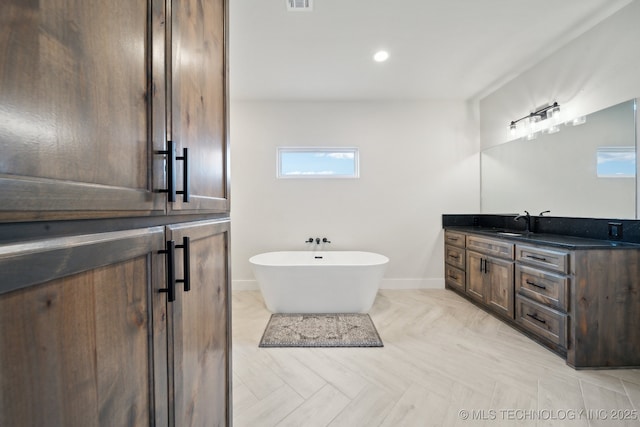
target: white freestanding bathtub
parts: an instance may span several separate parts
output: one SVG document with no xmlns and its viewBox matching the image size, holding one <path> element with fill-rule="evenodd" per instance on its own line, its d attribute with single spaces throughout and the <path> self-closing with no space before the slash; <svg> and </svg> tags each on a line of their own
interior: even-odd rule
<svg viewBox="0 0 640 427">
<path fill-rule="evenodd" d="M 268 309 L 275 313 L 363 313 L 368 311 L 372 306 L 389 259 L 385 256 L 376 253 L 356 251 L 284 251 L 265 253 L 253 256 L 249 260 Z"/>
</svg>

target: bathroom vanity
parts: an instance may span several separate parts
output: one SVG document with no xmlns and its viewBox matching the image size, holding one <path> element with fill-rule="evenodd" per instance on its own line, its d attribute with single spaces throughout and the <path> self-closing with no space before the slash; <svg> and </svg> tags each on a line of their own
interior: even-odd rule
<svg viewBox="0 0 640 427">
<path fill-rule="evenodd" d="M 445 232 L 445 287 L 458 293 L 564 357 L 569 365 L 577 368 L 640 367 L 640 244 L 634 242 L 579 236 L 575 235 L 576 224 L 569 224 L 567 234 L 555 233 L 553 219 L 543 219 L 549 223 L 543 232 L 531 233 L 507 228 L 514 217 L 510 215 L 444 216 L 443 221 Z M 635 237 L 637 221 L 630 221 L 629 236 Z M 596 228 L 609 225 L 597 221 L 591 225 Z"/>
</svg>

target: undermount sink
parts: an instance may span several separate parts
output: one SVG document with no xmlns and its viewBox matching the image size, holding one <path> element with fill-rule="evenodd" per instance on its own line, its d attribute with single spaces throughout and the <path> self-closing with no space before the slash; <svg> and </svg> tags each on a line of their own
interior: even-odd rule
<svg viewBox="0 0 640 427">
<path fill-rule="evenodd" d="M 509 232 L 497 232 L 497 234 L 505 236 L 518 237 L 523 236 L 523 233 Z"/>
</svg>

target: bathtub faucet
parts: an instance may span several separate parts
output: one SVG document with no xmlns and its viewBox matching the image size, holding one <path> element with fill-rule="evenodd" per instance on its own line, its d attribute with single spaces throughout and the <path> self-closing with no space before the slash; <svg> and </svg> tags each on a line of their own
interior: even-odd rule
<svg viewBox="0 0 640 427">
<path fill-rule="evenodd" d="M 325 243 L 330 243 L 332 242 L 325 237 L 321 239 L 318 237 L 314 238 L 310 237 L 304 242 L 307 243 L 312 243 L 315 241 L 316 244 Z"/>
</svg>

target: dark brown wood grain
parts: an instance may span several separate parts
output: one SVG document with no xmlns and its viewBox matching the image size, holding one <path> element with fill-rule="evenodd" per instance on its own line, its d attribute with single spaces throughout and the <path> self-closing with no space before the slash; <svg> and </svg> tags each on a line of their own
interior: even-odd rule
<svg viewBox="0 0 640 427">
<path fill-rule="evenodd" d="M 572 325 L 570 337 L 571 343 L 568 352 L 568 361 L 573 367 L 640 366 L 640 250 L 604 250 L 582 251 L 575 254 L 576 277 L 572 292 L 572 305 L 570 310 Z"/>
<path fill-rule="evenodd" d="M 494 257 L 485 253 L 477 252 L 467 250 L 466 276 L 467 280 L 466 293 L 471 297 L 484 304 L 490 309 L 503 316 L 514 319 L 514 281 L 513 283 L 514 270 L 513 261 Z M 482 240 L 491 247 L 492 243 L 487 239 Z"/>
<path fill-rule="evenodd" d="M 0 425 L 55 425 L 76 426 L 99 425 L 150 425 L 153 415 L 149 409 L 154 407 L 150 367 L 153 366 L 150 338 L 151 312 L 149 298 L 151 276 L 149 255 L 110 265 L 5 294 L 0 297 L 0 384 L 3 391 L 0 401 Z"/>
<path fill-rule="evenodd" d="M 180 242 L 183 236 L 189 236 L 191 240 L 191 290 L 187 292 L 179 291 L 173 309 L 173 369 L 175 405 L 175 425 L 186 426 L 198 426 L 202 425 L 221 426 L 229 425 L 231 418 L 230 383 L 230 340 L 230 301 L 228 252 L 229 248 L 229 232 L 228 223 L 203 222 L 170 227 L 170 236 Z M 185 265 L 178 261 L 178 274 L 182 274 Z"/>
<path fill-rule="evenodd" d="M 189 203 L 183 203 L 181 198 L 170 207 L 174 211 L 225 211 L 229 210 L 228 128 L 226 108 L 228 95 L 226 38 L 227 34 L 226 24 L 227 6 L 225 0 L 185 0 L 172 4 L 170 75 L 169 131 L 168 138 L 176 142 L 179 154 L 185 146 L 189 151 L 191 199 Z M 182 188 L 182 162 L 178 162 L 178 188 Z"/>
<path fill-rule="evenodd" d="M 142 215 L 164 210 L 164 198 L 152 191 L 151 166 L 153 147 L 149 132 L 150 116 L 151 36 L 149 32 L 150 4 L 146 0 L 101 2 L 96 0 L 81 2 L 71 7 L 63 0 L 32 2 L 10 0 L 3 3 L 0 31 L 0 103 L 3 109 L 3 120 L 0 126 L 0 197 L 3 201 L 0 211 L 2 220 L 42 219 L 50 211 L 56 219 L 63 216 L 63 212 L 84 211 L 89 218 L 100 212 L 126 210 Z"/>
<path fill-rule="evenodd" d="M 515 319 L 509 322 L 531 337 L 559 354 L 566 356 L 567 364 L 576 368 L 640 367 L 640 250 L 632 247 L 604 249 L 593 248 L 568 250 L 533 243 L 529 245 L 516 244 L 515 255 L 516 259 L 515 280 L 512 266 L 510 279 L 508 261 L 503 259 L 503 267 L 489 254 L 504 253 L 504 247 L 491 239 L 469 233 L 467 237 L 466 266 L 459 274 L 466 275 L 466 290 L 462 289 L 449 279 L 445 280 L 446 286 L 461 293 L 482 307 L 500 315 L 504 319 L 513 319 L 513 308 L 508 308 L 515 295 Z M 445 272 L 452 270 L 450 260 L 446 259 Z M 518 294 L 508 296 L 514 284 Z"/>
<path fill-rule="evenodd" d="M 226 0 L 129 0 L 68 2 L 63 0 L 6 0 L 0 14 L 0 217 L 3 229 L 15 228 L 0 244 L 0 418 L 0 426 L 42 425 L 87 426 L 91 425 L 148 426 L 231 425 L 231 342 L 229 240 L 228 39 L 228 8 Z M 159 154 L 170 138 L 190 150 L 192 198 L 190 204 L 170 203 L 159 190 L 167 187 L 166 155 Z M 192 238 L 192 291 L 178 294 L 176 302 L 167 302 L 167 257 L 161 253 L 168 239 Z M 176 270 L 185 269 L 179 257 Z"/>
</svg>

